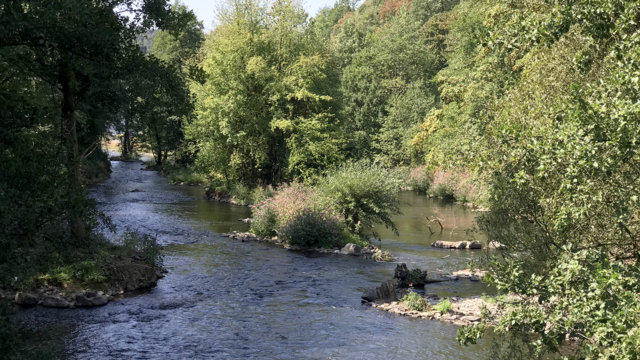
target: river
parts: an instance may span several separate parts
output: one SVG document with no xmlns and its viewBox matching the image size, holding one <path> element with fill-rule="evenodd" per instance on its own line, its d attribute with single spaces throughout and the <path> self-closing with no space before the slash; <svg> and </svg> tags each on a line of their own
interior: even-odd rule
<svg viewBox="0 0 640 360">
<path fill-rule="evenodd" d="M 360 304 L 362 291 L 392 277 L 395 263 L 377 263 L 357 258 L 290 251 L 270 244 L 237 242 L 219 235 L 230 230 L 246 230 L 247 226 L 237 220 L 250 215 L 249 208 L 205 201 L 202 188 L 173 186 L 155 171 L 141 171 L 141 163 L 113 161 L 111 178 L 90 188 L 91 197 L 97 201 L 99 209 L 111 218 L 120 231 L 130 228 L 156 236 L 165 247 L 165 266 L 169 271 L 154 289 L 111 302 L 104 307 L 85 309 L 53 309 L 38 307 L 21 311 L 20 316 L 29 327 L 55 336 L 69 359 L 330 359 L 478 359 L 488 352 L 486 343 L 464 348 L 456 343 L 457 326 L 439 322 L 398 317 Z M 400 261 L 432 271 L 450 271 L 462 269 L 475 253 L 470 251 L 433 249 L 428 245 L 435 240 L 462 240 L 472 236 L 466 231 L 472 226 L 474 213 L 462 206 L 430 199 L 410 192 L 402 192 L 403 215 L 396 217 L 400 237 L 380 228 L 382 240 L 378 245 L 388 250 Z M 461 281 L 429 285 L 427 291 L 443 296 L 478 294 L 489 291 L 482 283 Z M 433 216 L 443 219 L 444 231 L 440 232 L 437 224 L 430 226 L 437 232 L 431 236 L 424 216 Z"/>
</svg>

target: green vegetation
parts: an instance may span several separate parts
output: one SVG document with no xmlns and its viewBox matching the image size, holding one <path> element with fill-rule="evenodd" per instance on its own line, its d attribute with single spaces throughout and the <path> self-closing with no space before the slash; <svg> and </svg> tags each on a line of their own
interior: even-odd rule
<svg viewBox="0 0 640 360">
<path fill-rule="evenodd" d="M 449 299 L 445 298 L 433 306 L 434 309 L 442 314 L 448 313 L 448 312 L 452 310 L 452 304 Z"/>
<path fill-rule="evenodd" d="M 111 225 L 109 220 L 97 211 L 94 202 L 86 197 L 85 184 L 101 180 L 109 176 L 109 162 L 99 146 L 109 129 L 117 129 L 126 120 L 164 158 L 173 145 L 181 142 L 181 129 L 175 126 L 177 117 L 185 117 L 191 107 L 184 77 L 169 65 L 142 53 L 136 41 L 137 36 L 154 27 L 176 32 L 183 27 L 192 13 L 174 11 L 161 0 L 93 2 L 70 0 L 52 1 L 34 0 L 7 0 L 0 7 L 0 94 L 0 141 L 3 145 L 0 154 L 0 280 L 0 288 L 10 290 L 27 289 L 48 284 L 64 286 L 81 286 L 106 282 L 110 275 L 107 268 L 115 258 L 133 250 L 115 246 L 96 233 L 97 224 Z M 129 255 L 142 254 L 150 263 L 155 263 L 156 255 L 148 253 L 150 238 L 144 238 L 144 245 Z M 127 12 L 137 14 L 134 20 L 122 14 Z"/>
<path fill-rule="evenodd" d="M 410 291 L 399 300 L 406 304 L 411 310 L 420 311 L 425 311 L 431 308 L 430 306 L 422 296 L 412 291 Z"/>
<path fill-rule="evenodd" d="M 353 234 L 366 238 L 370 235 L 377 236 L 373 229 L 375 224 L 382 224 L 398 233 L 391 217 L 400 213 L 399 202 L 397 195 L 400 185 L 400 181 L 394 178 L 391 173 L 382 167 L 364 162 L 348 163 L 336 170 L 328 173 L 319 183 L 318 189 L 326 198 L 330 200 L 335 211 L 340 214 L 347 229 Z"/>
<path fill-rule="evenodd" d="M 380 223 L 395 230 L 395 226 L 390 217 L 399 212 L 397 193 L 399 183 L 391 177 L 387 171 L 377 166 L 364 163 L 348 164 L 318 180 L 318 186 L 308 186 L 298 183 L 283 186 L 271 197 L 267 198 L 254 206 L 251 230 L 258 235 L 265 236 L 278 235 L 280 239 L 292 244 L 307 247 L 339 247 L 349 242 L 356 243 L 364 246 L 368 245 L 368 234 L 374 234 L 373 225 Z M 379 258 L 385 258 L 388 254 L 380 253 Z"/>
<path fill-rule="evenodd" d="M 496 324 L 497 338 L 507 344 L 525 344 L 532 358 L 559 353 L 569 338 L 576 358 L 637 357 L 638 262 L 640 258 L 640 116 L 640 37 L 637 0 L 522 1 L 504 0 L 366 0 L 356 8 L 356 1 L 340 0 L 310 20 L 296 0 L 233 0 L 220 7 L 217 28 L 206 36 L 192 12 L 178 3 L 171 6 L 164 0 L 125 1 L 7 0 L 0 10 L 0 95 L 0 165 L 0 286 L 16 287 L 32 279 L 62 283 L 74 280 L 97 283 L 109 274 L 101 273 L 101 240 L 93 231 L 103 218 L 85 195 L 84 184 L 106 176 L 105 157 L 97 148 L 109 129 L 121 133 L 123 158 L 146 146 L 153 152 L 157 168 L 165 170 L 173 183 L 202 183 L 242 204 L 255 204 L 252 231 L 263 236 L 278 235 L 293 245 L 335 247 L 347 241 L 365 243 L 377 223 L 396 230 L 391 218 L 398 212 L 397 189 L 404 184 L 432 196 L 485 205 L 492 210 L 479 218 L 480 228 L 506 248 L 485 264 L 500 291 L 524 295 L 520 302 L 495 299 L 509 311 Z M 139 245 L 129 245 L 152 260 L 158 256 L 143 235 Z M 474 342 L 487 324 L 461 331 L 461 342 Z M 393 168 L 407 169 L 402 185 Z M 114 8 L 137 14 L 132 20 Z"/>
</svg>

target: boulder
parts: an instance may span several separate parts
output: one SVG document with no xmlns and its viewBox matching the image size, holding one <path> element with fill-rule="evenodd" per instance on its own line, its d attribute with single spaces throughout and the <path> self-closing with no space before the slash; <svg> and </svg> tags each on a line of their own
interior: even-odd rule
<svg viewBox="0 0 640 360">
<path fill-rule="evenodd" d="M 37 305 L 38 301 L 38 299 L 35 295 L 27 293 L 19 292 L 18 291 L 15 296 L 14 300 L 16 304 L 23 306 L 33 306 Z"/>
<path fill-rule="evenodd" d="M 466 316 L 462 316 L 460 319 L 460 320 L 471 323 L 473 322 L 477 322 L 481 321 L 481 317 L 479 316 L 472 315 L 468 315 Z"/>
<path fill-rule="evenodd" d="M 367 289 L 361 297 L 363 302 L 371 302 L 379 300 L 388 301 L 397 301 L 397 296 L 395 286 L 393 281 L 382 282 L 380 286 L 373 289 Z"/>
<path fill-rule="evenodd" d="M 63 298 L 58 296 L 49 295 L 44 298 L 40 303 L 40 305 L 47 307 L 58 308 L 68 308 L 72 306 L 70 302 Z"/>
<path fill-rule="evenodd" d="M 97 293 L 93 291 L 87 291 L 83 293 L 79 293 L 75 295 L 75 300 L 76 306 L 85 307 L 102 306 L 109 302 L 108 297 L 101 293 Z"/>
<path fill-rule="evenodd" d="M 357 245 L 352 243 L 348 243 L 340 250 L 341 254 L 350 255 L 360 255 L 362 249 L 361 247 Z"/>
<path fill-rule="evenodd" d="M 482 249 L 482 244 L 478 242 L 474 241 L 473 241 L 468 244 L 468 249 Z"/>
<path fill-rule="evenodd" d="M 432 247 L 447 249 L 465 249 L 467 246 L 467 242 L 463 241 L 459 242 L 443 241 L 437 241 L 431 244 Z"/>
</svg>

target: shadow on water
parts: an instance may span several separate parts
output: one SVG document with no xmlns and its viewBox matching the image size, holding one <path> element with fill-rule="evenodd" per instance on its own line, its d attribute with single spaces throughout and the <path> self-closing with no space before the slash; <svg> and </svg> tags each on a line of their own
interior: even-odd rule
<svg viewBox="0 0 640 360">
<path fill-rule="evenodd" d="M 381 263 L 332 255 L 320 256 L 290 251 L 266 244 L 236 242 L 220 236 L 221 232 L 247 229 L 238 219 L 249 216 L 249 208 L 204 201 L 202 189 L 172 186 L 155 172 L 141 171 L 139 163 L 113 162 L 112 178 L 91 188 L 91 196 L 98 201 L 100 209 L 110 216 L 120 230 L 128 227 L 156 235 L 166 247 L 165 263 L 169 271 L 156 288 L 139 295 L 118 300 L 100 308 L 67 310 L 35 308 L 21 312 L 22 318 L 34 328 L 71 329 L 61 334 L 68 357 L 73 359 L 132 358 L 188 358 L 353 359 L 476 359 L 487 353 L 487 346 L 462 347 L 455 342 L 457 327 L 443 323 L 399 317 L 361 305 L 360 296 L 363 290 L 391 278 L 395 264 Z M 402 238 L 385 235 L 382 244 L 402 259 L 431 270 L 432 266 L 459 266 L 470 256 L 467 252 L 437 251 L 429 248 L 419 220 L 424 211 L 441 211 L 458 233 L 471 222 L 470 215 L 458 218 L 455 207 L 429 205 L 432 201 L 403 193 L 408 204 L 399 222 Z M 461 282 L 440 284 L 428 291 L 445 295 L 483 292 L 478 283 Z"/>
</svg>

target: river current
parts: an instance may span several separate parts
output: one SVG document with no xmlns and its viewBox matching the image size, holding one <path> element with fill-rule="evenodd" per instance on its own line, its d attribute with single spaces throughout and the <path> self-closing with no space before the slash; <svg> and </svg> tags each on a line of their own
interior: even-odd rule
<svg viewBox="0 0 640 360">
<path fill-rule="evenodd" d="M 247 226 L 237 220 L 250 215 L 249 208 L 205 201 L 202 188 L 169 185 L 166 179 L 153 171 L 143 171 L 139 162 L 113 162 L 111 178 L 90 188 L 90 194 L 96 201 L 100 210 L 110 217 L 120 232 L 130 228 L 156 236 L 165 247 L 165 265 L 169 271 L 154 289 L 113 301 L 102 307 L 86 309 L 53 309 L 38 307 L 21 311 L 19 316 L 32 328 L 54 336 L 68 359 L 422 359 L 478 359 L 488 352 L 487 344 L 464 347 L 456 343 L 457 327 L 446 323 L 401 317 L 361 305 L 360 298 L 362 291 L 392 277 L 395 263 L 380 263 L 351 257 L 290 251 L 270 244 L 238 242 L 219 235 L 230 230 L 247 231 Z M 401 262 L 432 271 L 451 271 L 463 269 L 474 254 L 470 251 L 433 249 L 429 245 L 436 240 L 461 240 L 469 238 L 474 214 L 464 207 L 402 192 L 403 214 L 396 218 L 400 237 L 380 228 L 382 240 L 378 245 L 388 250 Z M 429 285 L 426 291 L 440 296 L 477 295 L 489 291 L 483 284 L 462 280 Z M 436 216 L 442 220 L 444 231 L 431 224 L 434 234 L 430 234 L 425 216 Z"/>
</svg>

